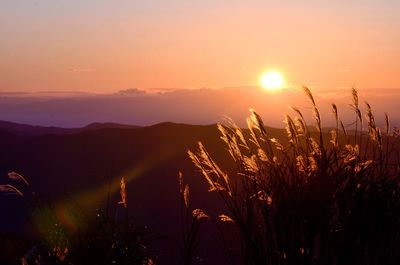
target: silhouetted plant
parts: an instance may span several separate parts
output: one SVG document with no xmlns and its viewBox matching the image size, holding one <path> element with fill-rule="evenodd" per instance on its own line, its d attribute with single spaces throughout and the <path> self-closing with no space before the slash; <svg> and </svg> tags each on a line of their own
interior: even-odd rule
<svg viewBox="0 0 400 265">
<path fill-rule="evenodd" d="M 390 130 L 389 117 L 385 115 L 385 129 L 381 130 L 376 125 L 370 105 L 366 103 L 367 108 L 366 119 L 362 118 L 357 91 L 352 89 L 353 101 L 351 105 L 355 113 L 356 118 L 353 131 L 347 130 L 340 119 L 336 105 L 332 105 L 336 126 L 329 135 L 323 131 L 320 113 L 313 96 L 308 88 L 303 88 L 311 103 L 313 111 L 313 118 L 316 124 L 315 130 L 309 127 L 301 111 L 292 107 L 297 116 L 293 118 L 287 114 L 285 119 L 287 139 L 284 143 L 270 137 L 260 116 L 253 109 L 247 121 L 249 130 L 243 130 L 230 121 L 228 126 L 218 125 L 221 136 L 237 168 L 222 170 L 201 142 L 197 152 L 188 151 L 190 157 L 209 185 L 209 191 L 218 193 L 229 211 L 222 217 L 236 225 L 242 247 L 241 251 L 244 264 L 398 264 L 400 260 L 400 161 L 399 129 Z M 367 131 L 362 127 L 367 123 Z"/>
<path fill-rule="evenodd" d="M 199 239 L 198 237 L 201 224 L 210 218 L 203 210 L 199 209 L 195 209 L 191 211 L 189 207 L 189 197 L 190 193 L 189 185 L 184 182 L 183 174 L 179 171 L 179 183 L 181 203 L 181 209 L 182 231 L 183 243 L 181 251 L 182 262 L 184 265 L 188 265 L 193 264 L 194 261 L 200 257 L 198 257 Z"/>
<path fill-rule="evenodd" d="M 124 211 L 124 217 L 120 220 L 116 215 L 112 217 L 99 209 L 95 215 L 87 215 L 80 211 L 78 206 L 71 210 L 71 205 L 65 202 L 58 205 L 48 202 L 40 202 L 35 198 L 32 205 L 32 215 L 39 239 L 26 253 L 21 259 L 21 264 L 26 265 L 34 264 L 39 265 L 68 264 L 118 264 L 122 265 L 127 264 L 149 265 L 154 264 L 148 247 L 150 243 L 148 235 L 147 227 L 139 224 L 129 217 L 127 209 L 128 204 L 124 178 L 122 178 L 120 192 L 121 196 L 121 200 L 118 204 L 117 211 Z M 8 184 L 0 185 L 0 191 L 4 193 L 25 197 L 24 192 L 19 189 L 14 185 Z M 8 173 L 9 179 L 19 181 L 30 188 L 28 181 L 24 177 L 14 172 Z M 73 219 L 78 223 L 70 224 L 65 221 L 58 211 L 60 209 L 64 211 L 74 212 L 76 216 L 70 216 L 70 223 Z"/>
<path fill-rule="evenodd" d="M 147 264 L 153 264 L 152 262 L 150 251 L 148 248 L 149 243 L 148 232 L 146 226 L 139 225 L 135 223 L 129 218 L 119 221 L 106 215 L 105 213 L 99 212 L 96 217 L 90 220 L 83 229 L 74 235 L 72 239 L 70 258 L 72 264 Z"/>
</svg>

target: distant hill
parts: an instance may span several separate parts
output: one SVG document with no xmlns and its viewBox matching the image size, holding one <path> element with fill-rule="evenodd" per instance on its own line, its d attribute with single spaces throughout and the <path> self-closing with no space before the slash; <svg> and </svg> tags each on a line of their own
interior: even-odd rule
<svg viewBox="0 0 400 265">
<path fill-rule="evenodd" d="M 117 129 L 115 128 L 124 129 L 130 128 L 129 129 L 135 128 L 139 128 L 140 126 L 133 125 L 129 125 L 116 123 L 108 122 L 104 123 L 94 122 L 96 123 L 92 123 L 84 127 L 76 129 L 74 130 L 81 130 L 79 131 L 89 130 L 106 129 L 112 128 Z"/>
<path fill-rule="evenodd" d="M 108 128 L 136 128 L 140 126 L 113 123 L 109 122 L 110 123 L 92 123 L 84 127 L 80 128 L 65 128 L 49 126 L 50 127 L 43 126 L 39 126 L 23 124 L 6 121 L 0 121 L 0 130 L 6 131 L 12 134 L 20 136 L 36 136 L 50 134 L 71 134 L 80 132 L 88 130 L 92 130 Z"/>
</svg>

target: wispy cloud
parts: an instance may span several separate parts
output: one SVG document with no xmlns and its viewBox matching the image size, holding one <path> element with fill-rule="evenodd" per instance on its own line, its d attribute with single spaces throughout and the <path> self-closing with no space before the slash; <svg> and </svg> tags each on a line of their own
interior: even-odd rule
<svg viewBox="0 0 400 265">
<path fill-rule="evenodd" d="M 78 68 L 72 67 L 74 68 L 69 68 L 68 71 L 71 72 L 91 72 L 94 70 L 91 68 Z"/>
<path fill-rule="evenodd" d="M 113 95 L 122 96 L 143 96 L 147 94 L 146 90 L 144 90 L 136 88 L 131 88 L 127 89 L 118 91 Z"/>
</svg>

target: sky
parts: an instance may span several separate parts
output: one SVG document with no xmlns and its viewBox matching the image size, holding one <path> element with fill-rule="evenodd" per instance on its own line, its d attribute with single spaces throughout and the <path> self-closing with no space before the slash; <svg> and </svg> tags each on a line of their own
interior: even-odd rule
<svg viewBox="0 0 400 265">
<path fill-rule="evenodd" d="M 400 88 L 400 0 L 369 0 L 303 1 L 293 0 L 267 1 L 203 0 L 199 1 L 153 0 L 140 1 L 122 0 L 106 1 L 98 0 L 73 1 L 69 0 L 0 0 L 0 92 L 71 91 L 110 93 L 129 88 L 152 89 L 181 89 L 256 86 L 260 73 L 267 69 L 275 69 L 283 72 L 288 87 L 303 85 L 331 90 L 354 86 L 360 89 L 369 88 Z"/>
</svg>

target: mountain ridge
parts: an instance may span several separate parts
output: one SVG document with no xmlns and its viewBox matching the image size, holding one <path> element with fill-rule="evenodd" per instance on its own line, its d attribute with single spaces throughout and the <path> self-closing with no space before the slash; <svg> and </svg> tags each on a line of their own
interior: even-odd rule
<svg viewBox="0 0 400 265">
<path fill-rule="evenodd" d="M 6 131 L 15 135 L 20 136 L 37 136 L 51 134 L 72 134 L 77 133 L 88 130 L 95 130 L 109 128 L 138 128 L 141 126 L 115 123 L 111 122 L 94 122 L 82 127 L 72 128 L 68 128 L 53 126 L 49 126 L 33 125 L 8 121 L 0 120 L 0 130 Z"/>
</svg>

